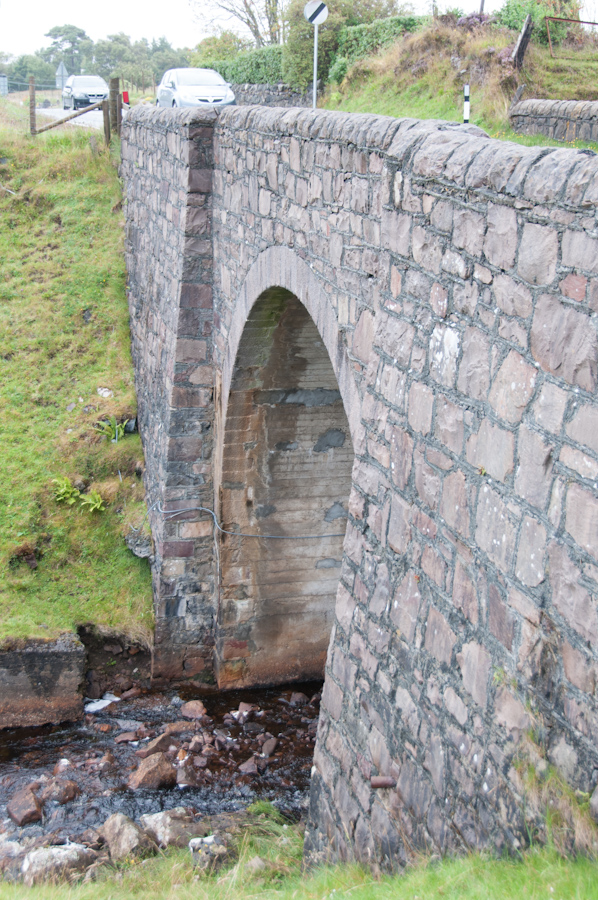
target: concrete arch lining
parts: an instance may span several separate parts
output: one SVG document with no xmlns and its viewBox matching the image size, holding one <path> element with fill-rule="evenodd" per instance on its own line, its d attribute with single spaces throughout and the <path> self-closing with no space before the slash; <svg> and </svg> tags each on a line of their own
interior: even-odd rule
<svg viewBox="0 0 598 900">
<path fill-rule="evenodd" d="M 294 294 L 306 308 L 314 322 L 326 348 L 336 377 L 349 424 L 352 440 L 355 447 L 360 421 L 361 401 L 346 349 L 343 344 L 335 312 L 321 281 L 306 262 L 293 251 L 284 247 L 271 247 L 261 253 L 250 269 L 237 298 L 228 338 L 226 354 L 222 364 L 222 422 L 226 422 L 226 415 L 233 370 L 243 331 L 253 305 L 266 290 L 275 287 L 283 288 Z"/>
</svg>

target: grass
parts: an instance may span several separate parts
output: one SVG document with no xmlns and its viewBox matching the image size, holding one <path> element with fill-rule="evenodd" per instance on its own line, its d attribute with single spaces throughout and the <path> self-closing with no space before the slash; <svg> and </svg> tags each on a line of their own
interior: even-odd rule
<svg viewBox="0 0 598 900">
<path fill-rule="evenodd" d="M 552 59 L 547 48 L 531 44 L 526 56 L 524 69 L 519 74 L 501 62 L 501 53 L 513 44 L 514 34 L 499 27 L 469 33 L 462 29 L 441 25 L 434 25 L 408 36 L 378 54 L 355 63 L 342 83 L 329 88 L 322 104 L 325 108 L 424 119 L 439 119 L 461 122 L 463 115 L 463 84 L 469 81 L 471 96 L 471 122 L 481 127 L 493 137 L 532 146 L 563 146 L 563 142 L 557 142 L 541 135 L 533 136 L 518 135 L 509 127 L 508 107 L 519 84 L 526 84 L 525 97 L 564 99 L 598 99 L 598 58 L 590 59 L 582 55 L 576 60 Z M 595 143 L 574 140 L 566 146 L 596 149 Z"/>
<path fill-rule="evenodd" d="M 221 872 L 202 877 L 195 873 L 188 850 L 168 851 L 148 860 L 103 869 L 95 882 L 70 886 L 47 885 L 30 888 L 0 883 L 0 900 L 122 900 L 139 897 L 145 900 L 268 900 L 336 900 L 346 897 L 357 900 L 429 900 L 439 897 L 443 900 L 591 900 L 598 897 L 598 864 L 585 858 L 564 859 L 551 849 L 532 850 L 516 858 L 497 859 L 477 854 L 457 859 L 421 859 L 402 873 L 378 876 L 356 864 L 325 867 L 306 873 L 301 870 L 303 838 L 300 826 L 286 824 L 265 804 L 256 804 L 254 822 L 237 842 L 238 857 Z M 257 855 L 266 864 L 258 871 L 252 870 L 251 862 Z"/>
<path fill-rule="evenodd" d="M 138 476 L 143 458 L 138 435 L 128 436 L 115 446 L 99 435 L 94 424 L 112 414 L 120 419 L 134 417 L 136 409 L 130 353 L 122 241 L 123 225 L 119 184 L 114 160 L 106 150 L 92 150 L 87 130 L 56 130 L 32 139 L 23 134 L 27 111 L 4 100 L 0 106 L 0 254 L 3 278 L 0 287 L 0 431 L 3 436 L 0 487 L 0 642 L 10 638 L 51 638 L 89 622 L 149 639 L 152 625 L 150 572 L 147 562 L 135 558 L 125 546 L 122 533 L 132 521 L 139 523 L 144 516 L 143 489 Z M 96 488 L 105 500 L 106 512 L 86 513 L 80 502 L 72 506 L 55 502 L 53 480 L 64 476 L 79 482 L 85 495 Z M 114 397 L 102 398 L 96 390 L 109 387 Z"/>
</svg>

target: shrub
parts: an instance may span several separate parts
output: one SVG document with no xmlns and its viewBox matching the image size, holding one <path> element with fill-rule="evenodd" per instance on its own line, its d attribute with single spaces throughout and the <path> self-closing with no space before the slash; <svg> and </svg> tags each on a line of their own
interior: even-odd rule
<svg viewBox="0 0 598 900">
<path fill-rule="evenodd" d="M 346 56 L 337 55 L 330 69 L 328 77 L 329 82 L 339 84 L 342 82 L 346 75 L 348 70 L 349 62 Z"/>
<path fill-rule="evenodd" d="M 229 83 L 240 84 L 244 83 L 253 84 L 275 84 L 283 81 L 282 55 L 284 49 L 279 45 L 272 45 L 238 53 L 235 57 L 227 59 L 204 59 L 201 65 L 217 70 Z"/>
<path fill-rule="evenodd" d="M 546 0 L 542 3 L 535 0 L 506 0 L 505 4 L 496 14 L 499 24 L 514 30 L 520 30 L 528 13 L 531 15 L 533 24 L 532 40 L 537 43 L 548 44 L 548 38 L 545 17 L 550 16 L 573 18 L 579 15 L 580 4 L 575 0 Z M 551 23 L 551 37 L 554 43 L 560 43 L 567 36 L 567 25 L 563 23 Z"/>
<path fill-rule="evenodd" d="M 392 43 L 405 32 L 415 31 L 422 20 L 415 16 L 393 16 L 388 18 L 375 20 L 371 23 L 344 27 L 341 31 L 339 38 L 338 54 L 347 58 L 349 64 L 359 59 L 370 55 L 380 48 Z"/>
</svg>

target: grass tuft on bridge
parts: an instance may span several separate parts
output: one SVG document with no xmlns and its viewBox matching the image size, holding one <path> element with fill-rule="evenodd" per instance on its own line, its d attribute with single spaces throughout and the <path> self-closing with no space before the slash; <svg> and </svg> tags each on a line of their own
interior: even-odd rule
<svg viewBox="0 0 598 900">
<path fill-rule="evenodd" d="M 140 524 L 145 512 L 141 480 L 143 456 L 137 433 L 113 444 L 99 433 L 95 423 L 114 415 L 118 421 L 136 416 L 122 249 L 123 229 L 120 189 L 114 161 L 98 140 L 92 149 L 88 130 L 55 131 L 32 139 L 23 134 L 23 124 L 6 101 L 0 102 L 0 243 L 0 432 L 2 436 L 0 476 L 0 646 L 16 638 L 51 638 L 89 622 L 149 640 L 152 626 L 151 587 L 148 563 L 133 556 L 122 539 L 130 523 Z M 56 501 L 57 482 L 66 479 L 81 486 L 72 503 Z M 91 511 L 89 500 L 94 491 L 102 498 L 103 511 Z M 114 396 L 101 397 L 97 388 L 108 388 Z"/>
</svg>

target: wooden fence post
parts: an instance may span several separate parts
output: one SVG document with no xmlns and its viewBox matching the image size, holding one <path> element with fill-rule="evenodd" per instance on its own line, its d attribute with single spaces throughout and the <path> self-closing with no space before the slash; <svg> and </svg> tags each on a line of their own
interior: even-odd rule
<svg viewBox="0 0 598 900">
<path fill-rule="evenodd" d="M 122 94 L 118 92 L 117 99 L 117 133 L 120 138 L 121 133 L 122 119 L 122 113 L 123 103 Z"/>
<path fill-rule="evenodd" d="M 103 122 L 104 130 L 104 135 L 106 146 L 109 147 L 111 138 L 110 122 L 109 107 L 108 99 L 104 99 L 102 103 Z"/>
<path fill-rule="evenodd" d="M 32 75 L 29 79 L 29 108 L 30 128 L 30 132 L 33 137 L 36 133 L 36 102 L 35 79 Z"/>
<path fill-rule="evenodd" d="M 117 116 L 119 85 L 119 77 L 110 78 L 110 90 L 109 94 L 110 114 L 110 118 L 111 134 L 118 134 L 118 125 Z"/>
</svg>

